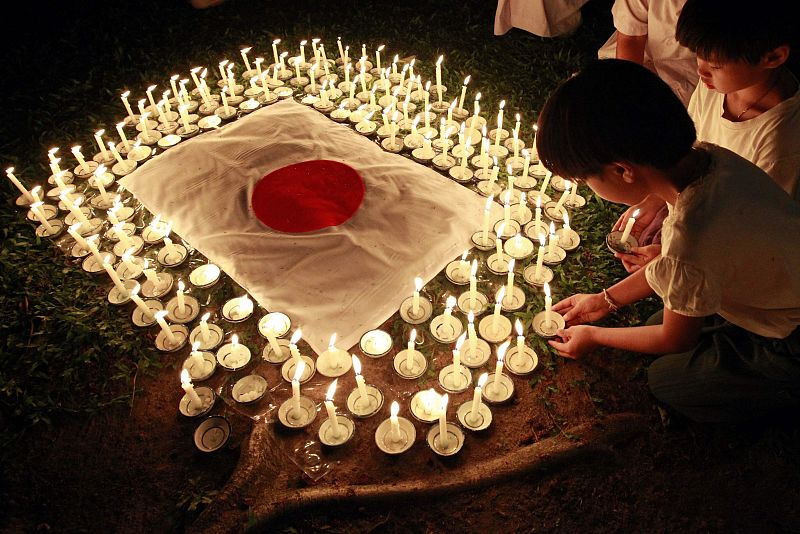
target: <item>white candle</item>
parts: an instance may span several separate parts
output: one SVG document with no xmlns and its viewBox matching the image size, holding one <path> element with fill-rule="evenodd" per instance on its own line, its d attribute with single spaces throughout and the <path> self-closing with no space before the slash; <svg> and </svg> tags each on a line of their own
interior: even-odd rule
<svg viewBox="0 0 800 534">
<path fill-rule="evenodd" d="M 476 350 L 477 342 L 477 337 L 474 324 L 474 314 L 471 310 L 468 315 L 468 335 L 469 347 L 471 354 Z"/>
<path fill-rule="evenodd" d="M 474 308 L 476 304 L 477 292 L 477 280 L 476 276 L 477 268 L 477 260 L 473 260 L 471 267 L 469 282 L 470 284 L 469 296 L 470 300 L 470 308 Z"/>
<path fill-rule="evenodd" d="M 497 128 L 495 138 L 495 146 L 499 146 L 500 142 L 500 134 L 502 130 L 504 108 L 505 104 L 505 100 L 501 100 L 500 107 L 498 114 L 497 123 Z"/>
<path fill-rule="evenodd" d="M 409 373 L 413 367 L 414 357 L 414 346 L 417 334 L 416 329 L 412 329 L 409 340 L 407 344 L 407 353 L 406 366 Z"/>
<path fill-rule="evenodd" d="M 228 103 L 227 97 L 226 95 L 228 91 L 228 87 L 226 85 L 220 92 L 223 105 L 226 114 L 230 114 L 230 109 Z"/>
<path fill-rule="evenodd" d="M 513 258 L 508 261 L 508 267 L 509 271 L 507 277 L 507 288 L 506 293 L 510 298 L 513 296 L 514 282 L 514 275 L 515 259 Z"/>
<path fill-rule="evenodd" d="M 65 193 L 60 194 L 60 199 L 66 203 L 71 213 L 82 223 L 89 223 L 88 219 L 80 208 L 81 200 L 80 198 L 76 198 L 72 203 L 67 202 L 67 197 Z"/>
<path fill-rule="evenodd" d="M 540 189 L 540 194 L 544 194 L 550 182 L 552 176 L 552 172 L 548 170 L 546 173 L 545 178 L 542 183 Z"/>
<path fill-rule="evenodd" d="M 280 61 L 278 52 L 277 47 L 277 45 L 282 41 L 279 39 L 274 39 L 272 43 L 272 49 L 274 57 L 274 62 L 276 66 Z"/>
<path fill-rule="evenodd" d="M 190 356 L 192 366 L 196 366 L 201 369 L 205 369 L 205 360 L 203 357 L 202 352 L 199 351 L 200 343 L 199 341 L 195 341 L 192 345 Z"/>
<path fill-rule="evenodd" d="M 491 324 L 492 328 L 497 328 L 497 323 L 499 319 L 500 315 L 501 308 L 501 304 L 505 296 L 505 286 L 503 286 L 498 293 L 496 297 L 496 301 L 492 318 Z"/>
<path fill-rule="evenodd" d="M 530 162 L 530 153 L 526 148 L 522 151 L 524 159 L 523 168 L 521 175 L 521 178 L 525 179 L 528 175 Z"/>
<path fill-rule="evenodd" d="M 467 333 L 463 333 L 457 340 L 455 347 L 453 351 L 453 362 L 454 372 L 456 376 L 459 376 L 461 371 L 461 364 L 460 351 L 466 338 Z M 460 378 L 459 381 L 460 384 Z"/>
<path fill-rule="evenodd" d="M 444 394 L 441 398 L 441 402 L 439 410 L 439 418 L 440 446 L 444 449 L 448 449 L 450 442 L 449 435 L 447 431 L 446 412 L 449 398 L 447 394 Z"/>
<path fill-rule="evenodd" d="M 102 265 L 112 280 L 118 291 L 123 295 L 127 295 L 128 292 L 122 281 L 113 268 L 109 263 L 104 261 Z"/>
<path fill-rule="evenodd" d="M 621 243 L 626 243 L 629 236 L 630 236 L 631 232 L 636 220 L 635 218 L 639 215 L 639 209 L 637 209 L 628 220 L 625 227 L 622 235 L 620 239 Z"/>
<path fill-rule="evenodd" d="M 32 196 L 28 190 L 24 186 L 16 177 L 13 173 L 15 167 L 8 167 L 6 170 L 6 174 L 15 187 L 27 198 L 29 202 L 33 202 L 34 200 Z"/>
<path fill-rule="evenodd" d="M 464 104 L 466 93 L 467 85 L 468 85 L 470 81 L 471 75 L 468 75 L 464 80 L 458 105 L 459 109 L 464 109 Z"/>
<path fill-rule="evenodd" d="M 504 233 L 505 227 L 505 221 L 499 225 L 497 233 L 496 246 L 496 253 L 501 259 L 503 255 L 502 249 L 503 243 L 501 238 Z"/>
<path fill-rule="evenodd" d="M 39 221 L 45 228 L 48 233 L 54 233 L 54 228 L 48 221 L 41 209 L 43 202 L 39 201 L 40 202 L 34 202 L 30 207 L 35 216 Z"/>
<path fill-rule="evenodd" d="M 302 335 L 302 331 L 299 327 L 293 334 L 290 340 L 289 347 L 291 356 L 298 365 L 302 360 L 299 350 L 296 344 L 301 339 Z"/>
<path fill-rule="evenodd" d="M 446 308 L 443 314 L 447 317 L 451 317 L 452 315 L 452 310 L 456 303 L 456 298 L 452 295 L 447 298 L 446 303 Z"/>
<path fill-rule="evenodd" d="M 89 246 L 86 240 L 77 232 L 80 227 L 80 223 L 76 223 L 69 227 L 67 231 L 72 238 L 77 242 L 79 246 L 85 250 L 90 250 Z"/>
<path fill-rule="evenodd" d="M 474 418 L 478 415 L 482 401 L 481 402 L 482 389 L 488 379 L 488 373 L 483 372 L 480 377 L 474 391 L 470 412 L 470 416 Z"/>
<path fill-rule="evenodd" d="M 504 220 L 503 224 L 505 228 L 510 226 L 511 211 L 510 206 L 510 196 L 507 191 L 505 196 L 504 207 Z"/>
<path fill-rule="evenodd" d="M 247 54 L 251 49 L 253 47 L 247 47 L 240 50 L 241 56 L 243 59 L 247 71 L 251 70 L 251 68 Z"/>
<path fill-rule="evenodd" d="M 423 283 L 421 278 L 418 277 L 414 279 L 415 286 L 415 290 L 413 294 L 412 301 L 412 314 L 416 316 L 419 312 L 420 292 Z"/>
<path fill-rule="evenodd" d="M 185 132 L 189 132 L 191 128 L 190 126 L 188 112 L 187 113 L 188 105 L 179 105 L 179 111 Z"/>
<path fill-rule="evenodd" d="M 489 220 L 490 210 L 493 200 L 493 195 L 490 195 L 487 199 L 484 210 L 483 226 L 482 237 L 482 242 L 484 243 L 488 242 L 488 238 Z"/>
<path fill-rule="evenodd" d="M 555 234 L 555 227 L 553 222 L 551 220 L 550 226 L 548 255 L 553 256 L 555 253 L 555 248 L 557 244 L 557 238 Z"/>
<path fill-rule="evenodd" d="M 128 153 L 131 149 L 130 144 L 124 132 L 123 128 L 125 124 L 124 122 L 116 123 L 116 128 L 125 149 Z"/>
<path fill-rule="evenodd" d="M 510 342 L 507 341 L 498 347 L 497 352 L 497 361 L 494 374 L 492 384 L 494 388 L 498 387 L 500 378 L 502 372 L 505 354 Z"/>
<path fill-rule="evenodd" d="M 297 363 L 295 372 L 291 382 L 292 386 L 292 398 L 293 410 L 300 412 L 300 380 L 303 374 L 305 367 L 305 361 L 301 361 Z"/>
<path fill-rule="evenodd" d="M 153 93 L 157 86 L 155 85 L 150 85 L 146 90 L 146 94 L 152 108 L 157 108 L 156 104 L 154 100 Z"/>
<path fill-rule="evenodd" d="M 567 180 L 565 182 L 565 190 L 560 197 L 557 202 L 555 207 L 554 212 L 557 213 L 562 209 L 563 205 L 570 193 L 571 185 L 571 181 Z"/>
<path fill-rule="evenodd" d="M 100 130 L 94 133 L 94 137 L 97 144 L 104 159 L 109 159 L 108 152 L 107 152 L 102 139 L 102 135 L 104 134 L 104 130 Z"/>
<path fill-rule="evenodd" d="M 100 253 L 97 247 L 96 243 L 100 236 L 96 234 L 89 237 L 85 241 L 88 246 L 88 248 L 97 262 L 102 264 L 104 260 L 103 256 Z"/>
<path fill-rule="evenodd" d="M 109 141 L 108 146 L 111 152 L 113 157 L 121 166 L 125 166 L 127 164 L 126 163 L 121 156 L 117 150 L 113 142 Z M 98 178 L 98 184 L 100 180 Z"/>
<path fill-rule="evenodd" d="M 276 330 L 281 324 L 279 323 L 280 319 L 276 317 L 273 317 L 266 323 L 264 332 L 273 351 L 277 355 L 278 359 L 283 357 L 282 347 L 278 343 L 275 334 Z"/>
<path fill-rule="evenodd" d="M 131 108 L 127 98 L 130 94 L 130 91 L 126 90 L 125 92 L 121 94 L 121 99 L 128 115 L 130 117 L 134 116 L 134 114 Z"/>
<path fill-rule="evenodd" d="M 163 239 L 164 244 L 167 251 L 166 256 L 175 256 L 178 252 L 177 248 L 172 241 L 171 238 L 165 236 Z"/>
<path fill-rule="evenodd" d="M 522 355 L 524 353 L 525 345 L 525 339 L 523 333 L 523 329 L 521 321 L 518 318 L 515 323 L 515 327 L 517 334 L 517 351 L 518 355 Z"/>
<path fill-rule="evenodd" d="M 153 319 L 153 312 L 144 302 L 138 295 L 140 288 L 139 284 L 135 284 L 137 285 L 131 290 L 129 294 L 131 299 L 136 305 L 142 313 L 145 318 L 149 319 Z"/>
<path fill-rule="evenodd" d="M 351 355 L 356 382 L 360 397 L 366 401 L 368 396 L 364 378 L 361 374 L 361 363 L 359 359 L 356 355 Z"/>
<path fill-rule="evenodd" d="M 385 45 L 382 44 L 377 48 L 376 53 L 376 69 L 381 70 L 380 52 L 384 49 Z"/>
<path fill-rule="evenodd" d="M 399 427 L 399 421 L 398 417 L 399 409 L 399 404 L 394 400 L 391 405 L 390 411 L 390 415 L 391 437 L 395 442 L 399 441 L 401 438 Z"/>
<path fill-rule="evenodd" d="M 152 284 L 153 284 L 154 288 L 158 288 L 161 284 L 161 280 L 155 270 L 151 268 L 147 268 L 149 264 L 149 260 L 145 258 L 145 262 L 143 272 L 147 280 Z"/>
<path fill-rule="evenodd" d="M 546 281 L 544 285 L 545 299 L 545 311 L 546 313 L 545 318 L 545 322 L 548 327 L 551 323 L 551 313 L 552 301 L 550 289 L 549 285 Z"/>
<path fill-rule="evenodd" d="M 189 406 L 198 409 L 202 408 L 202 401 L 198 394 L 196 393 L 192 384 L 188 370 L 183 369 L 181 373 L 181 377 L 182 387 L 185 392 L 189 398 Z"/>
<path fill-rule="evenodd" d="M 185 294 L 184 296 L 185 285 L 183 281 L 179 281 L 178 284 L 177 295 L 178 312 L 182 315 L 186 314 Z"/>
<path fill-rule="evenodd" d="M 123 249 L 131 248 L 133 244 L 129 236 L 124 230 L 124 223 L 120 222 L 112 226 L 112 230 L 120 242 L 123 243 Z"/>
<path fill-rule="evenodd" d="M 150 114 L 149 112 L 145 112 L 140 115 L 140 124 L 142 127 L 142 134 L 143 138 L 148 139 L 150 138 L 148 123 L 148 118 Z"/>
<path fill-rule="evenodd" d="M 438 59 L 436 63 L 436 79 L 438 98 L 438 100 L 441 104 L 442 100 L 442 95 L 441 88 L 442 84 L 441 79 L 441 66 L 443 59 L 443 54 Z"/>
<path fill-rule="evenodd" d="M 334 437 L 339 437 L 341 430 L 336 413 L 335 407 L 333 403 L 333 398 L 336 390 L 338 379 L 335 379 L 330 385 L 327 391 L 325 406 L 329 420 L 331 421 L 332 429 Z"/>
<path fill-rule="evenodd" d="M 210 317 L 210 313 L 207 312 L 201 317 L 200 322 L 201 337 L 204 342 L 208 342 L 210 339 L 210 330 L 208 324 L 208 320 Z"/>
</svg>

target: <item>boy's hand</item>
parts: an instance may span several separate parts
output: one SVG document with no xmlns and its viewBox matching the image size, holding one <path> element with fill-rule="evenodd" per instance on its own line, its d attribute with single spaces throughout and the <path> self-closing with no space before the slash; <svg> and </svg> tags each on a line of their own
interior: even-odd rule
<svg viewBox="0 0 800 534">
<path fill-rule="evenodd" d="M 613 226 L 611 230 L 616 230 L 623 231 L 629 218 L 638 209 L 639 213 L 633 226 L 631 233 L 637 240 L 641 237 L 642 231 L 650 225 L 656 217 L 661 209 L 665 204 L 663 200 L 652 195 L 648 195 L 645 199 L 627 209 L 619 218 Z"/>
<path fill-rule="evenodd" d="M 634 273 L 643 267 L 648 263 L 660 255 L 661 251 L 661 244 L 651 244 L 646 246 L 636 247 L 631 247 L 629 253 L 621 253 L 615 252 L 614 254 L 622 263 L 628 273 Z"/>
<path fill-rule="evenodd" d="M 594 340 L 592 333 L 595 327 L 582 325 L 583 326 L 575 326 L 565 329 L 559 330 L 558 333 L 560 340 L 549 340 L 548 342 L 557 352 L 561 356 L 566 358 L 577 359 L 599 346 Z"/>
</svg>

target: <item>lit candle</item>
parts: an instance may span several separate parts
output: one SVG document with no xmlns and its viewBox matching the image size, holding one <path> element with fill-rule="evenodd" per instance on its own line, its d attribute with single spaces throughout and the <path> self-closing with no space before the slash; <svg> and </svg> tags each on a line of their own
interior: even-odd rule
<svg viewBox="0 0 800 534">
<path fill-rule="evenodd" d="M 188 370 L 183 369 L 181 373 L 181 377 L 182 387 L 185 392 L 189 398 L 189 406 L 198 409 L 202 408 L 202 401 L 198 394 L 194 390 Z"/>
<path fill-rule="evenodd" d="M 99 235 L 96 234 L 91 236 L 85 240 L 88 248 L 97 262 L 103 264 L 104 258 L 100 253 L 97 247 L 96 243 L 99 239 Z"/>
<path fill-rule="evenodd" d="M 394 400 L 391 405 L 390 412 L 391 438 L 396 442 L 401 439 L 398 416 L 399 410 L 399 404 Z"/>
<path fill-rule="evenodd" d="M 161 280 L 155 270 L 149 267 L 149 259 L 145 258 L 143 272 L 147 280 L 152 284 L 153 284 L 154 288 L 158 288 L 161 284 Z M 91 240 L 90 243 L 90 249 L 91 247 Z"/>
<path fill-rule="evenodd" d="M 178 312 L 182 315 L 186 314 L 185 294 L 184 296 L 185 285 L 183 281 L 179 281 L 178 284 L 177 295 Z"/>
<path fill-rule="evenodd" d="M 120 165 L 124 167 L 126 164 L 117 150 L 114 143 L 110 141 L 109 140 L 108 145 L 113 157 Z M 98 178 L 98 182 L 100 181 Z"/>
<path fill-rule="evenodd" d="M 513 258 L 509 260 L 508 265 L 507 286 L 506 294 L 511 298 L 513 298 L 514 280 L 514 275 L 515 259 Z"/>
<path fill-rule="evenodd" d="M 141 286 L 137 283 L 133 289 L 129 293 L 131 299 L 136 305 L 142 313 L 145 318 L 149 319 L 153 319 L 153 312 L 144 302 L 138 295 Z M 200 357 L 202 361 L 202 356 L 200 356 Z"/>
<path fill-rule="evenodd" d="M 146 90 L 146 94 L 152 108 L 157 108 L 156 104 L 154 100 L 153 93 L 157 86 L 155 85 L 150 85 Z"/>
<path fill-rule="evenodd" d="M 210 313 L 206 312 L 200 319 L 200 325 L 201 337 L 204 342 L 208 343 L 210 339 L 210 330 L 208 324 L 208 320 L 210 317 Z"/>
<path fill-rule="evenodd" d="M 78 231 L 81 225 L 79 222 L 70 226 L 67 230 L 69 234 L 83 250 L 90 250 L 89 245 L 85 239 L 78 233 Z"/>
<path fill-rule="evenodd" d="M 439 418 L 439 430 L 440 434 L 439 438 L 440 446 L 444 449 L 448 449 L 450 442 L 449 435 L 447 431 L 446 412 L 449 398 L 447 394 L 443 394 L 440 400 Z"/>
<path fill-rule="evenodd" d="M 121 260 L 125 266 L 128 270 L 133 271 L 136 269 L 136 264 L 131 260 L 132 256 L 133 249 L 134 248 L 127 250 L 121 255 Z"/>
<path fill-rule="evenodd" d="M 493 199 L 493 195 L 490 195 L 487 199 L 484 210 L 483 224 L 482 235 L 482 241 L 484 244 L 488 242 L 488 233 L 490 220 L 489 219 L 490 213 L 490 209 L 492 205 Z"/>
<path fill-rule="evenodd" d="M 124 223 L 120 222 L 112 226 L 112 230 L 120 242 L 123 243 L 123 249 L 127 249 L 134 245 L 133 244 L 132 241 L 128 235 L 124 230 Z"/>
<path fill-rule="evenodd" d="M 524 179 L 528 177 L 529 168 L 530 162 L 530 152 L 525 148 L 522 152 L 524 158 L 523 169 L 520 177 Z"/>
<path fill-rule="evenodd" d="M 488 379 L 488 373 L 483 372 L 480 377 L 474 391 L 470 412 L 470 416 L 474 419 L 478 415 L 482 401 L 481 399 L 482 393 L 482 389 L 487 381 Z"/>
<path fill-rule="evenodd" d="M 274 62 L 276 66 L 280 62 L 278 53 L 277 46 L 281 41 L 280 39 L 274 39 L 272 43 L 272 49 L 274 57 Z"/>
<path fill-rule="evenodd" d="M 537 227 L 541 225 L 541 196 L 537 196 L 535 212 L 535 221 L 534 226 Z"/>
<path fill-rule="evenodd" d="M 470 352 L 474 355 L 477 345 L 477 337 L 474 324 L 474 314 L 471 310 L 468 315 L 468 336 L 469 346 Z"/>
<path fill-rule="evenodd" d="M 552 176 L 552 172 L 548 170 L 546 173 L 545 178 L 542 183 L 541 186 L 540 190 L 540 194 L 544 194 L 550 182 Z"/>
<path fill-rule="evenodd" d="M 298 363 L 302 360 L 297 344 L 302 336 L 302 331 L 299 327 L 293 334 L 290 340 L 289 348 L 292 357 L 295 362 Z"/>
<path fill-rule="evenodd" d="M 510 343 L 511 342 L 507 341 L 498 347 L 497 352 L 497 361 L 493 378 L 492 384 L 494 388 L 498 387 L 500 378 L 502 372 L 505 354 Z"/>
<path fill-rule="evenodd" d="M 500 140 L 500 134 L 502 130 L 503 122 L 503 117 L 505 102 L 503 99 L 500 104 L 500 108 L 498 113 L 497 124 L 497 128 L 495 138 L 495 146 L 499 146 Z"/>
<path fill-rule="evenodd" d="M 102 155 L 105 160 L 109 159 L 108 151 L 107 152 L 102 139 L 102 135 L 104 134 L 104 130 L 100 130 L 94 133 L 94 137 Z"/>
<path fill-rule="evenodd" d="M 203 357 L 202 352 L 199 351 L 200 343 L 199 341 L 195 341 L 192 345 L 190 356 L 193 368 L 195 365 L 201 369 L 205 368 L 205 361 Z"/>
<path fill-rule="evenodd" d="M 39 201 L 40 202 L 34 202 L 30 207 L 35 216 L 44 227 L 48 233 L 54 233 L 55 231 L 52 225 L 48 221 L 41 209 L 43 202 Z"/>
<path fill-rule="evenodd" d="M 505 196 L 503 214 L 504 212 L 504 219 L 503 223 L 504 227 L 510 227 L 511 210 L 510 207 L 510 195 L 507 189 Z"/>
<path fill-rule="evenodd" d="M 282 326 L 280 318 L 273 316 L 266 323 L 264 332 L 273 351 L 279 359 L 283 357 L 282 347 L 278 343 L 275 334 L 278 327 Z"/>
<path fill-rule="evenodd" d="M 555 227 L 553 222 L 551 221 L 550 225 L 550 229 L 548 247 L 548 255 L 552 257 L 555 253 L 555 249 L 557 244 L 557 238 L 555 234 Z"/>
<path fill-rule="evenodd" d="M 193 80 L 198 91 L 202 92 L 200 80 L 197 75 L 197 71 L 198 72 L 203 68 L 198 66 L 199 67 L 195 67 L 190 70 L 190 74 Z"/>
<path fill-rule="evenodd" d="M 470 301 L 470 308 L 474 308 L 476 305 L 477 291 L 476 287 L 477 285 L 477 281 L 476 274 L 478 265 L 477 260 L 473 260 L 471 267 L 470 276 L 470 291 L 469 295 Z"/>
<path fill-rule="evenodd" d="M 407 355 L 406 366 L 409 373 L 413 367 L 414 355 L 414 345 L 416 338 L 416 329 L 412 329 L 409 340 L 407 346 Z"/>
<path fill-rule="evenodd" d="M 504 285 L 498 293 L 496 297 L 496 301 L 492 318 L 492 323 L 491 321 L 492 328 L 497 328 L 497 324 L 499 320 L 501 308 L 501 304 L 505 296 L 506 289 Z"/>
<path fill-rule="evenodd" d="M 116 123 L 116 128 L 125 149 L 128 153 L 131 149 L 130 144 L 124 132 L 123 128 L 125 124 L 124 122 Z"/>
<path fill-rule="evenodd" d="M 295 372 L 291 382 L 292 386 L 292 402 L 293 410 L 299 412 L 300 408 L 300 380 L 303 374 L 305 367 L 305 362 L 301 360 L 301 361 L 297 363 Z"/>
<path fill-rule="evenodd" d="M 459 376 L 461 371 L 461 364 L 460 351 L 468 333 L 464 333 L 457 339 L 455 347 L 453 351 L 453 362 L 454 372 L 456 376 Z M 460 378 L 459 381 L 460 384 Z"/>
<path fill-rule="evenodd" d="M 338 379 L 335 379 L 330 385 L 327 391 L 325 405 L 328 417 L 331 422 L 333 429 L 332 429 L 334 437 L 338 437 L 341 431 L 333 402 L 333 398 L 336 390 Z"/>
<path fill-rule="evenodd" d="M 87 173 L 90 169 L 81 151 L 81 146 L 75 146 L 70 149 L 73 155 L 79 163 L 80 168 L 83 173 Z"/>
<path fill-rule="evenodd" d="M 6 170 L 6 174 L 15 187 L 24 195 L 29 202 L 34 202 L 33 198 L 29 191 L 24 186 L 16 177 L 13 173 L 15 167 L 8 167 Z"/>
<path fill-rule="evenodd" d="M 368 397 L 365 381 L 361 373 L 361 364 L 359 358 L 355 355 L 351 355 L 356 382 L 360 397 L 366 401 Z"/>
<path fill-rule="evenodd" d="M 519 203 L 517 207 L 517 214 L 518 218 L 522 219 L 524 212 L 525 214 L 526 200 L 526 194 L 527 193 L 523 192 L 520 195 L 520 199 Z"/>
<path fill-rule="evenodd" d="M 474 120 L 479 116 L 480 108 L 480 104 L 481 94 L 482 93 L 478 92 L 475 97 L 474 102 L 473 122 L 472 124 L 474 128 L 478 121 Z"/>
<path fill-rule="evenodd" d="M 187 113 L 188 105 L 179 105 L 179 111 L 183 125 L 184 131 L 188 133 L 192 129 L 189 122 L 188 111 Z"/>
<path fill-rule="evenodd" d="M 241 56 L 242 57 L 247 71 L 251 71 L 251 68 L 247 54 L 251 49 L 253 47 L 247 47 L 240 50 Z"/>
<path fill-rule="evenodd" d="M 399 60 L 399 55 L 396 54 L 393 59 L 392 64 L 392 73 L 396 75 L 397 73 L 397 64 Z"/>
<path fill-rule="evenodd" d="M 308 43 L 307 42 L 306 40 L 302 40 L 299 45 L 300 53 L 299 59 L 302 64 L 306 63 L 305 50 L 304 46 Z"/>
<path fill-rule="evenodd" d="M 464 80 L 458 105 L 459 109 L 464 109 L 464 104 L 466 93 L 467 85 L 468 85 L 470 81 L 471 75 L 468 75 Z"/>
<path fill-rule="evenodd" d="M 551 313 L 552 301 L 550 289 L 549 285 L 546 281 L 544 285 L 545 299 L 545 311 L 546 313 L 545 318 L 545 322 L 548 327 L 551 323 Z"/>
<path fill-rule="evenodd" d="M 558 200 L 554 209 L 554 212 L 557 214 L 562 208 L 570 192 L 571 186 L 571 181 L 565 179 L 565 190 L 562 194 Z"/>
<path fill-rule="evenodd" d="M 515 323 L 515 329 L 517 333 L 517 344 L 516 346 L 518 355 L 523 355 L 525 348 L 525 338 L 523 334 L 523 327 L 521 322 L 518 318 Z"/>
<path fill-rule="evenodd" d="M 412 301 L 412 314 L 416 316 L 419 312 L 420 294 L 423 283 L 422 279 L 417 276 L 414 280 L 415 286 L 415 290 L 413 294 Z"/>
<path fill-rule="evenodd" d="M 576 181 L 573 185 L 569 199 L 568 199 L 571 204 L 574 204 L 576 200 L 577 192 L 578 188 L 578 184 Z"/>
<path fill-rule="evenodd" d="M 89 223 L 88 219 L 80 208 L 81 198 L 77 198 L 71 203 L 67 202 L 66 191 L 60 195 L 60 199 L 66 203 L 70 212 L 82 223 Z"/>
<path fill-rule="evenodd" d="M 441 78 L 441 66 L 443 59 L 443 55 L 440 55 L 436 63 L 436 80 L 438 96 L 438 100 L 441 104 L 442 100 L 442 94 L 441 89 L 442 85 Z"/>
<path fill-rule="evenodd" d="M 447 298 L 446 303 L 446 307 L 444 313 L 445 317 L 451 317 L 452 315 L 452 310 L 456 303 L 456 298 L 452 295 Z"/>
<path fill-rule="evenodd" d="M 180 100 L 181 96 L 176 83 L 180 78 L 179 74 L 175 74 L 170 77 L 170 87 L 171 85 L 172 92 L 177 100 Z"/>
<path fill-rule="evenodd" d="M 385 45 L 382 44 L 377 48 L 376 53 L 376 69 L 381 70 L 380 52 L 384 49 Z"/>
<path fill-rule="evenodd" d="M 503 243 L 501 238 L 504 233 L 505 228 L 505 224 L 504 222 L 499 225 L 497 234 L 496 245 L 496 253 L 501 259 L 503 255 L 502 247 Z"/>
<path fill-rule="evenodd" d="M 102 265 L 112 280 L 118 291 L 124 295 L 128 294 L 127 288 L 124 285 L 122 281 L 113 268 L 107 261 L 104 261 Z"/>
<path fill-rule="evenodd" d="M 220 92 L 223 103 L 224 110 L 226 114 L 230 114 L 231 112 L 228 103 L 227 97 L 228 87 L 226 86 L 222 88 L 221 92 Z"/>
<path fill-rule="evenodd" d="M 121 94 L 121 99 L 128 115 L 130 117 L 134 116 L 134 114 L 128 101 L 127 97 L 130 95 L 130 91 L 127 90 Z"/>
<path fill-rule="evenodd" d="M 149 112 L 145 112 L 140 115 L 140 124 L 142 128 L 142 137 L 145 139 L 149 139 L 150 137 L 148 122 L 148 118 L 150 114 Z"/>
<path fill-rule="evenodd" d="M 621 243 L 626 243 L 628 238 L 630 235 L 636 220 L 635 218 L 639 215 L 639 208 L 633 212 L 632 216 L 628 219 L 622 235 L 620 239 Z"/>
</svg>

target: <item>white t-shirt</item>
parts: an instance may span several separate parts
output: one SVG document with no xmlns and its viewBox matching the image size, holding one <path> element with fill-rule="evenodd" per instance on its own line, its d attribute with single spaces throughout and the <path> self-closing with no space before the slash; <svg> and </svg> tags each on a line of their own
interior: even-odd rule
<svg viewBox="0 0 800 534">
<path fill-rule="evenodd" d="M 689 103 L 688 111 L 695 123 L 698 140 L 717 144 L 733 151 L 757 165 L 770 175 L 774 181 L 796 200 L 800 200 L 800 190 L 797 186 L 800 179 L 800 91 L 771 109 L 754 118 L 740 122 L 733 122 L 723 117 L 724 109 L 724 94 L 709 89 L 703 84 L 698 84 Z"/>
<path fill-rule="evenodd" d="M 712 162 L 707 174 L 684 189 L 662 225 L 662 255 L 646 266 L 646 279 L 655 292 L 663 299 L 665 307 L 681 315 L 699 317 L 716 314 L 749 331 L 766 337 L 785 338 L 800 324 L 800 204 L 793 201 L 758 167 L 727 149 L 702 142 L 701 146 L 711 153 Z"/>
<path fill-rule="evenodd" d="M 686 105 L 698 81 L 697 67 L 695 54 L 678 43 L 675 37 L 676 24 L 680 13 L 686 0 L 616 0 L 612 8 L 612 13 L 616 30 L 627 35 L 636 36 L 647 35 L 645 54 L 645 65 L 658 74 L 660 78 L 666 82 Z M 616 33 L 597 51 L 600 58 L 616 57 Z"/>
</svg>

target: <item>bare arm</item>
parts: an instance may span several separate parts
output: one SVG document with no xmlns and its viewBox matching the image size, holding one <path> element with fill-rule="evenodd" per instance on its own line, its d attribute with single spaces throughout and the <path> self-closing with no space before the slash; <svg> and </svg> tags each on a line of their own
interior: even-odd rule
<svg viewBox="0 0 800 534">
<path fill-rule="evenodd" d="M 641 35 L 633 36 L 618 32 L 616 54 L 616 58 L 631 61 L 640 64 L 644 63 L 645 48 L 647 41 L 647 35 Z"/>
</svg>

